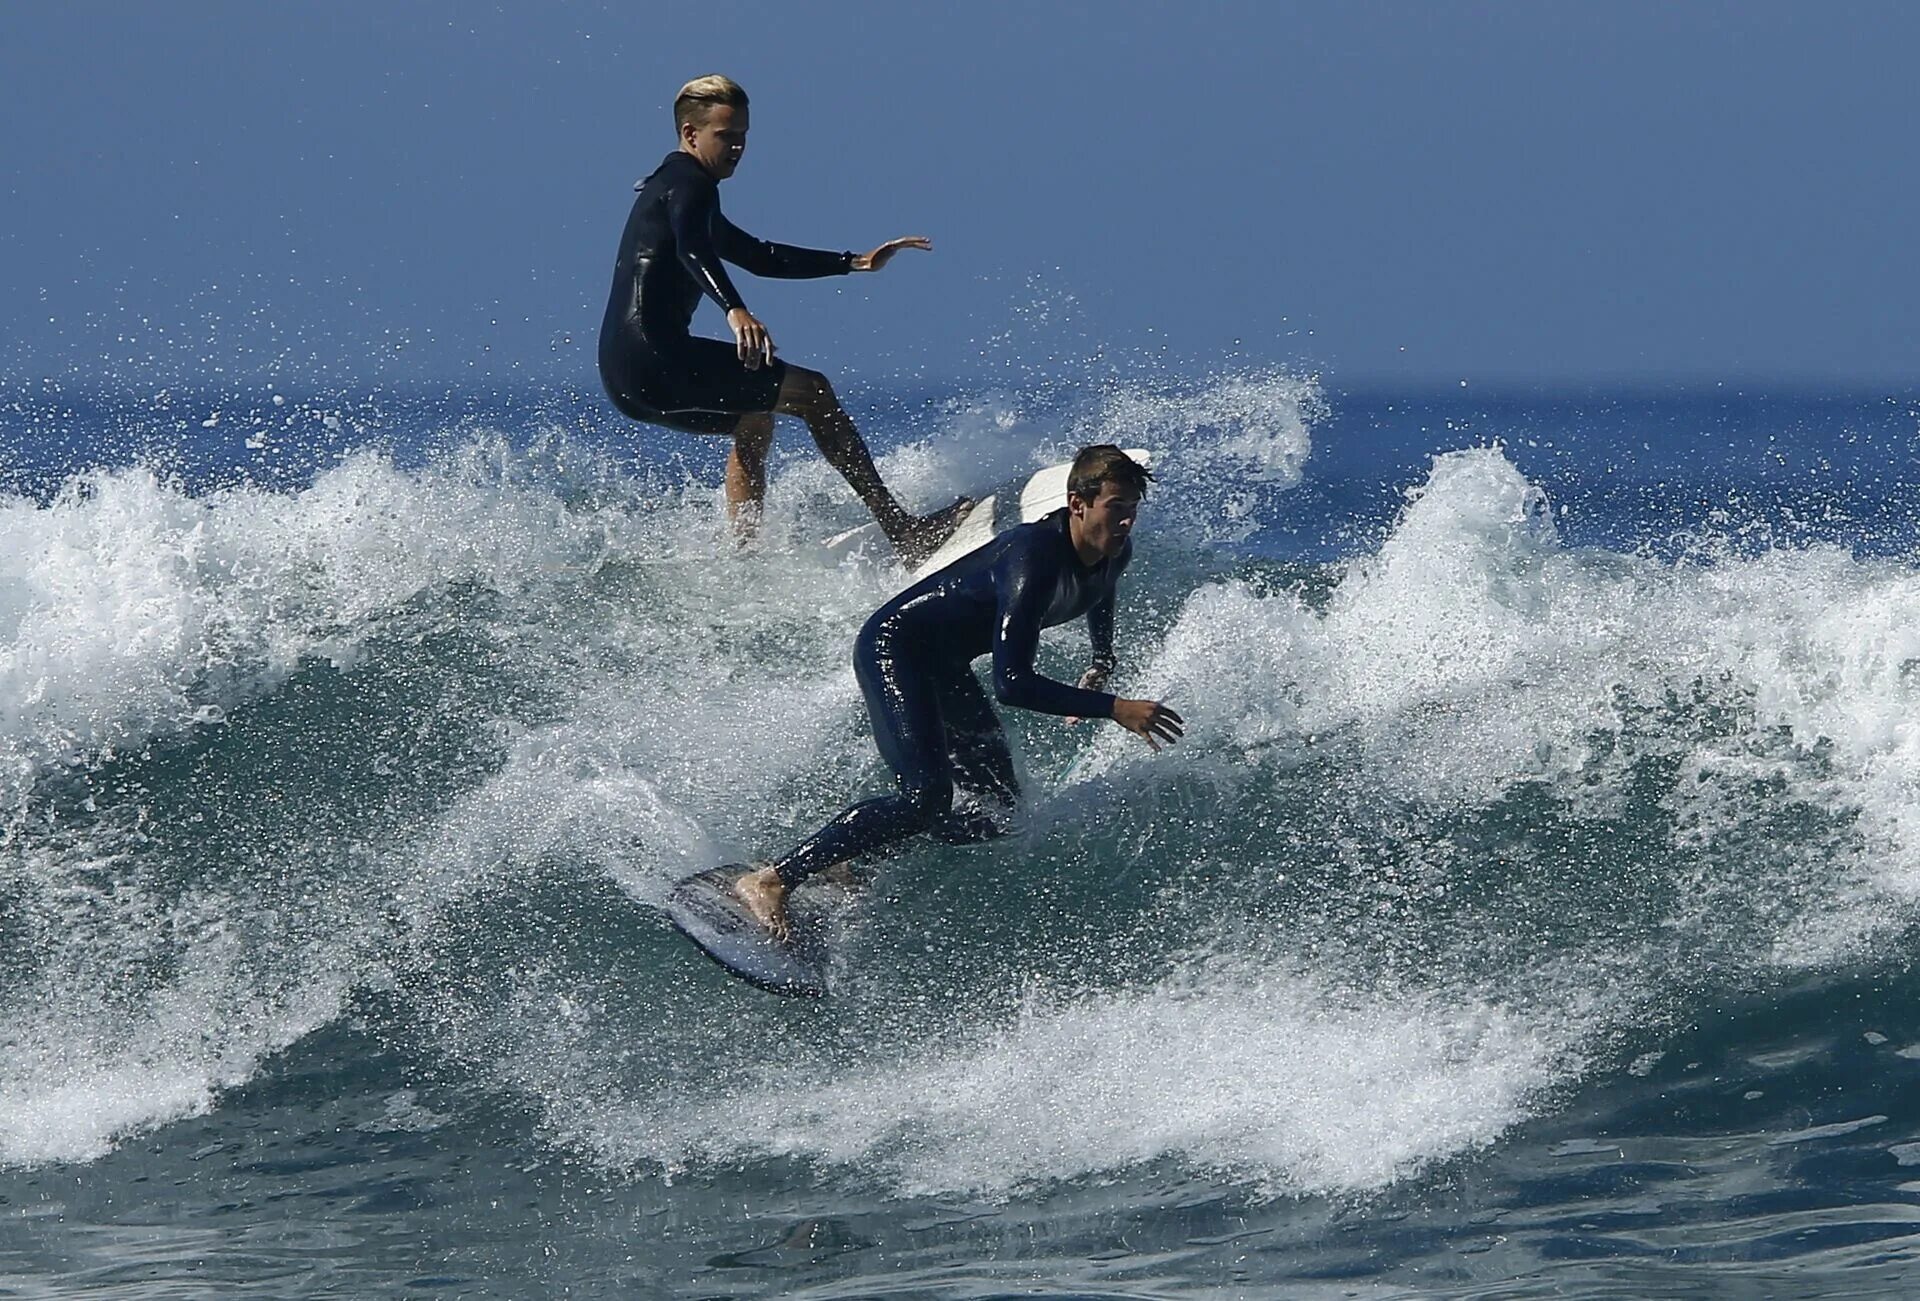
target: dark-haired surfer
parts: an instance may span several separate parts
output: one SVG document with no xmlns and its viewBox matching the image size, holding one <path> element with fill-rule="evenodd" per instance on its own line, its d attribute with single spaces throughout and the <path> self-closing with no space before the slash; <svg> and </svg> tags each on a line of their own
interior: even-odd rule
<svg viewBox="0 0 1920 1301">
<path fill-rule="evenodd" d="M 853 805 L 811 837 L 766 866 L 739 877 L 734 890 L 749 910 L 777 936 L 786 933 L 785 900 L 789 888 L 815 873 L 925 830 L 959 843 L 995 834 L 990 818 L 955 816 L 955 789 L 1002 808 L 1013 805 L 1019 792 L 1004 731 L 969 664 L 991 652 L 994 697 L 1003 704 L 1064 716 L 1110 718 L 1158 748 L 1181 737 L 1183 720 L 1160 702 L 1116 697 L 1101 690 L 1114 665 L 1112 642 L 1116 586 L 1131 557 L 1131 532 L 1150 475 L 1116 446 L 1083 448 L 1070 469 L 1067 507 L 1002 534 L 985 546 L 909 587 L 870 616 L 856 640 L 854 661 L 880 753 L 895 775 L 898 792 Z M 1040 631 L 1086 615 L 1094 660 L 1077 687 L 1048 678 L 1034 669 Z"/>
</svg>

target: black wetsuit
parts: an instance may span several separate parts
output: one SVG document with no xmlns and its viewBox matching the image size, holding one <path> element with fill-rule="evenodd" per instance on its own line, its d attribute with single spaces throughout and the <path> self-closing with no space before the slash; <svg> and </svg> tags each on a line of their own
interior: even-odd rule
<svg viewBox="0 0 1920 1301">
<path fill-rule="evenodd" d="M 695 433 L 731 433 L 741 414 L 773 411 L 786 365 L 778 360 L 750 371 L 740 360 L 734 343 L 691 336 L 688 328 L 703 292 L 727 312 L 744 305 L 722 263 L 731 262 L 758 276 L 797 279 L 843 274 L 851 270 L 854 254 L 808 249 L 757 240 L 738 229 L 720 212 L 717 181 L 690 155 L 676 150 L 649 176 L 635 186 L 638 193 L 621 238 L 613 282 L 599 340 L 599 369 L 609 396 L 623 414 Z"/>
<path fill-rule="evenodd" d="M 1055 715 L 1111 717 L 1115 696 L 1051 680 L 1034 670 L 1040 630 L 1087 614 L 1095 666 L 1111 669 L 1115 587 L 1131 556 L 1131 542 L 1115 557 L 1088 568 L 1078 558 L 1069 535 L 1065 508 L 1013 530 L 903 591 L 871 616 L 856 639 L 854 661 L 880 754 L 894 772 L 900 793 L 855 804 L 773 864 L 789 887 L 821 869 L 926 830 L 953 840 L 979 839 L 981 828 L 953 818 L 954 788 L 1010 806 L 1019 791 L 1004 732 L 969 663 L 992 651 L 994 695 L 1001 703 Z"/>
</svg>

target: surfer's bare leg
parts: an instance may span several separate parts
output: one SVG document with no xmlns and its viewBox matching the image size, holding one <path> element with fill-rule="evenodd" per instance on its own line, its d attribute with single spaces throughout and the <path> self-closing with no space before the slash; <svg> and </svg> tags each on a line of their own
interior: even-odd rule
<svg viewBox="0 0 1920 1301">
<path fill-rule="evenodd" d="M 933 515 L 918 518 L 906 512 L 883 483 L 864 441 L 824 375 L 789 363 L 781 385 L 776 411 L 803 418 L 823 455 L 845 479 L 878 521 L 883 532 L 903 555 L 913 560 L 931 553 L 959 525 L 971 503 L 963 500 Z"/>
<path fill-rule="evenodd" d="M 733 432 L 733 448 L 726 467 L 725 480 L 726 510 L 737 533 L 744 537 L 753 535 L 762 515 L 766 486 L 766 458 L 775 433 L 773 413 L 757 413 L 741 417 Z"/>
</svg>

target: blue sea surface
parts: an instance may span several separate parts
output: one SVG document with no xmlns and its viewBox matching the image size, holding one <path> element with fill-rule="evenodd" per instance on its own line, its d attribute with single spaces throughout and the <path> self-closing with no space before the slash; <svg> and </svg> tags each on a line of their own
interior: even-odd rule
<svg viewBox="0 0 1920 1301">
<path fill-rule="evenodd" d="M 1007 712 L 1028 798 L 1016 835 L 978 847 L 908 844 L 850 909 L 825 1000 L 782 1000 L 730 979 L 671 931 L 657 905 L 684 873 L 778 851 L 884 781 L 849 667 L 854 631 L 905 579 L 885 553 L 822 546 L 862 512 L 798 427 L 782 425 L 762 531 L 741 547 L 719 511 L 724 444 L 626 424 L 591 389 L 15 383 L 0 393 L 0 1296 L 1389 1297 L 1908 1296 L 1920 1287 L 1920 725 L 1920 393 L 1694 388 L 1358 391 L 1280 371 L 1129 372 L 1058 383 L 846 386 L 888 481 L 920 508 L 1006 481 L 1096 440 L 1153 449 L 1156 469 L 1120 611 L 1121 690 L 1173 703 L 1189 735 L 1158 756 L 1115 727 Z M 1084 629 L 1048 634 L 1042 668 L 1071 680 L 1087 658 Z"/>
</svg>

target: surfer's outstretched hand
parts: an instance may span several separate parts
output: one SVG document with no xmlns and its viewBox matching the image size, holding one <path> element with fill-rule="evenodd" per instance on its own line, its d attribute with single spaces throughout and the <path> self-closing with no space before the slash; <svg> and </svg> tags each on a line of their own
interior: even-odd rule
<svg viewBox="0 0 1920 1301">
<path fill-rule="evenodd" d="M 930 251 L 933 243 L 927 236 L 913 236 L 894 239 L 867 253 L 854 255 L 850 268 L 855 271 L 877 271 L 883 268 L 900 249 L 909 248 Z"/>
<path fill-rule="evenodd" d="M 1146 740 L 1152 749 L 1159 751 L 1163 743 L 1171 745 L 1182 737 L 1184 729 L 1183 719 L 1176 712 L 1155 701 L 1127 699 L 1115 699 L 1112 717 L 1116 723 Z"/>
</svg>

